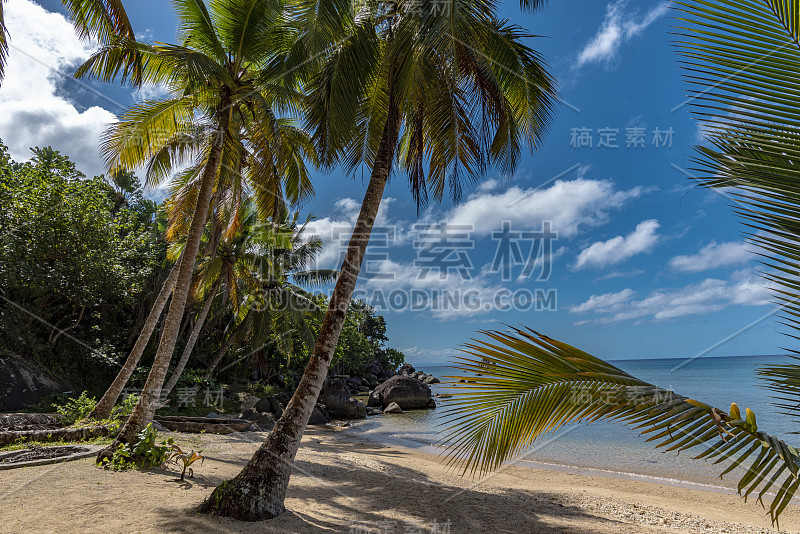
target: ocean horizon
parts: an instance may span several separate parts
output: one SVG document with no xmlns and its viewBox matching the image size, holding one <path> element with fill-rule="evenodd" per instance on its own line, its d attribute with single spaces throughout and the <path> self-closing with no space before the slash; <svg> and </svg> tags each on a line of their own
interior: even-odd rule
<svg viewBox="0 0 800 534">
<path fill-rule="evenodd" d="M 526 453 L 511 462 L 524 466 L 571 470 L 588 474 L 632 478 L 719 491 L 736 491 L 737 472 L 730 473 L 720 480 L 719 475 L 723 469 L 708 461 L 693 459 L 702 449 L 688 451 L 678 454 L 657 449 L 635 430 L 619 422 L 598 421 L 591 424 L 580 423 L 567 425 L 556 432 L 540 437 Z M 757 355 L 753 356 L 722 356 L 695 358 L 659 358 L 632 360 L 613 360 L 614 365 L 633 375 L 682 395 L 702 401 L 728 411 L 731 403 L 736 402 L 743 411 L 747 406 L 754 411 L 760 428 L 792 444 L 793 420 L 772 404 L 771 393 L 763 387 L 766 383 L 757 377 L 756 370 L 763 365 L 788 363 L 792 358 L 786 355 Z M 438 398 L 439 409 L 407 412 L 403 414 L 374 416 L 353 425 L 348 434 L 374 442 L 425 450 L 439 455 L 443 449 L 437 445 L 444 429 L 443 402 Z M 458 375 L 458 371 L 447 365 L 421 365 L 416 368 L 438 377 Z M 447 393 L 447 385 L 433 385 L 433 393 Z"/>
</svg>

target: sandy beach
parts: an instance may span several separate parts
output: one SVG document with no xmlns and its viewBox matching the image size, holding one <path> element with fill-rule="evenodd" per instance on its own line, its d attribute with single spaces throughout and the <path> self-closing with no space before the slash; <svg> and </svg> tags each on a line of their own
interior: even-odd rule
<svg viewBox="0 0 800 534">
<path fill-rule="evenodd" d="M 239 433 L 225 436 L 173 434 L 180 444 L 202 449 L 207 459 L 193 479 L 182 482 L 169 472 L 117 472 L 97 470 L 91 459 L 0 472 L 3 496 L 0 511 L 0 531 L 7 533 L 40 532 L 115 532 L 138 533 L 174 532 L 377 533 L 421 533 L 454 534 L 484 532 L 511 533 L 576 533 L 693 532 L 750 533 L 773 532 L 761 506 L 752 500 L 745 504 L 738 496 L 613 478 L 587 476 L 551 470 L 511 467 L 484 479 L 463 478 L 448 469 L 439 458 L 414 451 L 360 442 L 329 428 L 308 431 L 299 454 L 286 501 L 287 513 L 275 520 L 257 523 L 243 523 L 197 514 L 196 507 L 219 482 L 236 474 L 265 436 L 260 433 Z M 795 533 L 800 529 L 800 507 L 792 506 L 782 516 L 781 528 Z"/>
</svg>

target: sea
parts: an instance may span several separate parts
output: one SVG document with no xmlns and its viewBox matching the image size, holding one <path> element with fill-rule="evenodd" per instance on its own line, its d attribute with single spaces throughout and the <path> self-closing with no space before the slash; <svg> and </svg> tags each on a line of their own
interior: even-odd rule
<svg viewBox="0 0 800 534">
<path fill-rule="evenodd" d="M 693 450 L 676 453 L 657 449 L 635 430 L 619 422 L 598 421 L 590 424 L 579 423 L 566 426 L 555 433 L 542 436 L 524 453 L 510 462 L 518 466 L 552 469 L 590 475 L 635 479 L 663 484 L 725 492 L 734 491 L 739 477 L 736 470 L 720 479 L 719 474 L 725 469 L 708 461 L 693 459 Z M 800 430 L 800 424 L 773 405 L 773 393 L 763 387 L 765 382 L 757 376 L 756 370 L 763 365 L 788 363 L 794 360 L 786 356 L 743 356 L 737 357 L 705 357 L 694 359 L 650 359 L 615 361 L 614 365 L 637 377 L 690 398 L 696 399 L 728 411 L 731 403 L 736 402 L 743 413 L 748 406 L 756 413 L 759 428 L 792 444 L 800 443 L 800 437 L 791 433 Z M 442 450 L 437 444 L 444 434 L 444 416 L 442 408 L 434 410 L 409 411 L 402 414 L 373 416 L 354 425 L 345 432 L 356 439 L 416 449 L 426 453 L 441 454 Z M 460 376 L 464 374 L 446 366 L 416 367 L 437 377 Z M 433 393 L 447 394 L 447 385 L 432 385 Z"/>
</svg>

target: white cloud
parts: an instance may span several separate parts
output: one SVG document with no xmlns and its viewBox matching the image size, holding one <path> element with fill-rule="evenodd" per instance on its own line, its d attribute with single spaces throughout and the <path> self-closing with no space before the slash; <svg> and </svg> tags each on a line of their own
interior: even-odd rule
<svg viewBox="0 0 800 534">
<path fill-rule="evenodd" d="M 733 305 L 752 306 L 761 306 L 769 304 L 770 289 L 764 280 L 756 277 L 746 270 L 733 273 L 731 280 L 709 279 L 677 289 L 658 289 L 641 299 L 635 300 L 636 292 L 629 288 L 619 292 L 591 296 L 588 300 L 570 309 L 572 313 L 591 313 L 599 317 L 582 321 L 578 324 L 592 323 L 605 324 L 631 320 L 663 321 L 676 318 L 715 312 Z"/>
<path fill-rule="evenodd" d="M 608 5 L 605 18 L 597 33 L 585 46 L 578 55 L 576 66 L 581 67 L 589 63 L 600 62 L 607 62 L 615 58 L 624 43 L 639 35 L 658 19 L 667 13 L 668 7 L 667 2 L 660 2 L 641 17 L 626 11 L 628 0 L 618 0 Z"/>
<path fill-rule="evenodd" d="M 488 188 L 480 189 L 461 204 L 452 209 L 444 218 L 443 222 L 455 225 L 470 225 L 477 236 L 485 236 L 499 230 L 498 225 L 499 221 L 510 221 L 513 228 L 540 229 L 543 221 L 551 221 L 553 230 L 562 238 L 573 238 L 582 227 L 597 227 L 607 222 L 609 211 L 621 208 L 628 201 L 641 196 L 649 190 L 639 187 L 623 191 L 616 190 L 613 183 L 609 181 L 580 178 L 569 181 L 557 181 L 545 189 L 525 189 L 515 186 L 502 191 L 496 191 L 497 183 Z"/>
<path fill-rule="evenodd" d="M 322 252 L 316 257 L 316 264 L 318 268 L 338 269 L 339 268 L 355 225 L 360 209 L 360 203 L 351 197 L 338 200 L 334 204 L 334 215 L 314 220 L 308 224 L 305 235 L 319 237 L 323 242 L 324 246 Z M 375 239 L 380 239 L 381 227 L 388 227 L 388 214 L 393 198 L 389 197 L 382 200 L 376 220 L 371 243 L 375 244 Z M 403 236 L 396 233 L 402 231 L 402 225 L 394 224 L 391 229 L 395 234 L 395 238 L 390 240 L 390 245 L 395 245 L 403 242 Z"/>
<path fill-rule="evenodd" d="M 604 267 L 621 263 L 638 254 L 649 253 L 661 237 L 657 234 L 659 223 L 655 220 L 648 220 L 640 223 L 633 232 L 625 236 L 618 236 L 606 241 L 594 243 L 579 253 L 574 268 L 579 270 L 589 267 Z"/>
<path fill-rule="evenodd" d="M 604 313 L 617 309 L 629 301 L 634 296 L 635 292 L 631 289 L 625 289 L 615 293 L 610 293 L 599 295 L 593 295 L 585 302 L 570 309 L 571 313 L 582 313 L 592 311 Z"/>
<path fill-rule="evenodd" d="M 748 251 L 744 242 L 729 242 L 721 243 L 711 242 L 694 255 L 683 255 L 672 258 L 669 263 L 671 269 L 678 272 L 699 272 L 717 268 L 743 264 L 752 259 L 752 254 Z"/>
<path fill-rule="evenodd" d="M 10 53 L 4 81 L 0 87 L 0 137 L 8 147 L 13 159 L 25 161 L 31 158 L 29 147 L 49 145 L 70 157 L 83 172 L 89 176 L 104 172 L 98 150 L 100 134 L 117 118 L 111 112 L 96 106 L 80 111 L 69 101 L 58 94 L 58 81 L 71 74 L 75 66 L 89 57 L 94 47 L 76 38 L 73 26 L 61 14 L 51 13 L 30 0 L 13 0 L 5 6 L 4 15 L 9 34 Z"/>
</svg>

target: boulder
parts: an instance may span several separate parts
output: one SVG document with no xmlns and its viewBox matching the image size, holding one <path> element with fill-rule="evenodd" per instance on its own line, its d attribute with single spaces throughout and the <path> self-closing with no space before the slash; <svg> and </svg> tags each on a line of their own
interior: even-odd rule
<svg viewBox="0 0 800 534">
<path fill-rule="evenodd" d="M 434 398 L 431 398 L 429 401 L 427 406 L 425 407 L 431 409 L 433 409 L 437 407 L 436 402 Z"/>
<path fill-rule="evenodd" d="M 374 416 L 383 414 L 383 411 L 377 408 L 368 408 L 367 411 L 367 415 L 370 416 Z"/>
<path fill-rule="evenodd" d="M 277 419 L 283 414 L 284 406 L 274 395 L 260 400 L 255 404 L 254 409 L 256 412 L 273 414 L 272 415 Z"/>
<path fill-rule="evenodd" d="M 377 360 L 373 360 L 373 361 L 367 364 L 364 369 L 365 373 L 367 373 L 367 377 L 371 379 L 378 380 L 378 378 L 384 371 L 383 365 Z"/>
<path fill-rule="evenodd" d="M 326 417 L 318 406 L 315 406 L 308 422 L 308 425 L 324 425 L 329 423 L 329 419 Z"/>
<path fill-rule="evenodd" d="M 430 375 L 429 374 L 425 380 L 425 383 L 430 385 L 431 384 L 436 384 L 440 383 L 440 381 L 437 377 Z"/>
<path fill-rule="evenodd" d="M 260 399 L 256 396 L 245 393 L 241 393 L 237 396 L 242 410 L 253 409 Z"/>
<path fill-rule="evenodd" d="M 240 418 L 243 419 L 255 422 L 264 431 L 270 431 L 274 426 L 276 420 L 272 413 L 266 412 L 260 413 L 253 409 L 246 410 L 241 413 Z"/>
<path fill-rule="evenodd" d="M 0 411 L 11 411 L 29 408 L 34 406 L 43 398 L 51 394 L 69 392 L 72 388 L 67 384 L 50 376 L 44 369 L 18 356 L 6 354 L 0 354 Z"/>
<path fill-rule="evenodd" d="M 401 375 L 396 375 L 378 386 L 372 393 L 368 402 L 369 406 L 381 406 L 385 408 L 392 403 L 396 403 L 403 409 L 413 409 L 426 408 L 431 398 L 431 391 L 429 386 L 412 377 Z"/>
<path fill-rule="evenodd" d="M 414 373 L 415 372 L 415 368 L 410 364 L 408 363 L 404 363 L 398 371 L 399 376 L 400 375 L 410 375 Z"/>
<path fill-rule="evenodd" d="M 320 397 L 320 401 L 326 406 L 330 415 L 335 418 L 366 418 L 366 404 L 351 397 L 348 389 L 343 380 L 339 379 L 328 379 L 323 387 Z"/>
<path fill-rule="evenodd" d="M 220 415 L 215 412 L 210 412 L 204 417 L 209 418 L 220 418 Z"/>
<path fill-rule="evenodd" d="M 384 414 L 399 414 L 404 413 L 402 409 L 396 402 L 392 402 L 387 406 L 386 407 L 383 411 Z"/>
</svg>

